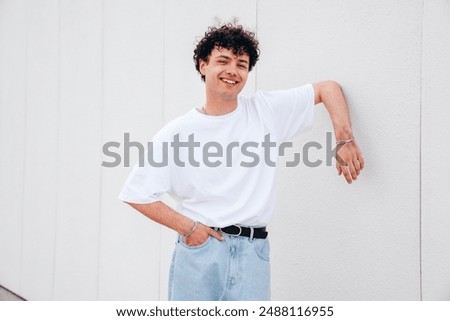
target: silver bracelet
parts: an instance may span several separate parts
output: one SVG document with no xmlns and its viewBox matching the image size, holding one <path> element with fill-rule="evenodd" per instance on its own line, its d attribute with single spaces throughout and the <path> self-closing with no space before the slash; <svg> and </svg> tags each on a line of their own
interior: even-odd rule
<svg viewBox="0 0 450 321">
<path fill-rule="evenodd" d="M 343 145 L 351 142 L 354 141 L 354 138 L 353 135 L 350 139 L 337 141 L 336 144 L 337 145 Z"/>
<path fill-rule="evenodd" d="M 194 224 L 191 230 L 186 234 L 181 236 L 186 237 L 187 237 L 193 234 L 196 229 L 198 225 L 198 222 L 196 221 L 194 221 Z"/>
</svg>

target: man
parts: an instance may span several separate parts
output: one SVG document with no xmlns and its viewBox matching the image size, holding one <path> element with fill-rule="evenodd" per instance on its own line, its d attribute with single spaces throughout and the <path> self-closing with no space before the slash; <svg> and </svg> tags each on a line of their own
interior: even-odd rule
<svg viewBox="0 0 450 321">
<path fill-rule="evenodd" d="M 340 86 L 335 81 L 325 81 L 287 90 L 267 92 L 258 91 L 254 96 L 248 98 L 238 97 L 259 57 L 258 43 L 254 34 L 236 25 L 229 24 L 216 28 L 210 28 L 193 52 L 196 68 L 205 84 L 206 96 L 205 104 L 172 121 L 157 133 L 152 141 L 152 147 L 143 166 L 135 166 L 120 194 L 121 199 L 149 218 L 178 232 L 179 236 L 174 253 L 170 272 L 169 300 L 270 300 L 270 286 L 269 246 L 266 227 L 275 210 L 275 169 L 276 149 L 270 147 L 279 146 L 312 126 L 314 104 L 324 103 L 330 115 L 338 142 L 340 161 L 337 166 L 339 176 L 343 173 L 348 184 L 355 180 L 364 166 L 363 157 L 353 137 L 347 105 Z M 160 200 L 164 193 L 168 193 L 179 201 L 177 209 L 172 209 Z"/>
</svg>

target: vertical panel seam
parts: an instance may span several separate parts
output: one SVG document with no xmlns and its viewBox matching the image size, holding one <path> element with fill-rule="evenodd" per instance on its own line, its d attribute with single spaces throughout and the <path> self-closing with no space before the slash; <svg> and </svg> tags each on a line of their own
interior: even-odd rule
<svg viewBox="0 0 450 321">
<path fill-rule="evenodd" d="M 256 0 L 256 9 L 255 7 L 256 15 L 256 22 L 255 33 L 258 40 L 259 40 L 258 30 L 259 28 L 259 0 Z M 259 67 L 255 66 L 255 91 L 259 90 L 258 89 L 258 68 Z"/>
<path fill-rule="evenodd" d="M 105 41 L 104 37 L 105 33 L 105 1 L 101 0 L 101 27 L 100 60 L 100 145 L 98 146 L 102 146 L 103 141 L 104 137 L 104 104 L 104 55 Z M 103 167 L 99 166 L 100 173 L 99 174 L 99 193 L 98 224 L 97 265 L 97 274 L 96 297 L 98 301 L 100 294 L 100 275 L 101 257 L 102 223 L 102 208 L 103 174 Z M 102 152 L 100 152 L 100 162 L 102 158 Z"/>
<path fill-rule="evenodd" d="M 166 28 L 165 27 L 166 17 L 165 2 L 161 0 L 162 18 L 162 35 L 163 33 L 162 42 L 162 69 L 163 67 L 162 74 L 162 122 L 164 126 L 166 119 L 165 108 L 166 110 L 165 101 L 165 72 L 166 68 L 165 67 L 165 44 L 166 46 L 165 37 L 165 32 Z"/>
<path fill-rule="evenodd" d="M 423 198 L 422 189 L 422 143 L 423 137 L 422 128 L 422 124 L 423 84 L 423 44 L 424 22 L 424 18 L 425 0 L 422 0 L 421 24 L 420 45 L 420 86 L 419 109 L 419 169 L 419 289 L 420 301 L 423 301 L 423 283 L 422 268 L 423 270 L 422 261 L 422 209 L 422 196 Z"/>
<path fill-rule="evenodd" d="M 59 152 L 60 140 L 60 132 L 61 110 L 61 6 L 59 0 L 55 3 L 57 3 L 57 36 L 57 95 L 57 104 L 56 127 L 56 131 L 57 135 L 56 140 L 56 164 L 60 164 L 59 160 L 60 156 Z M 57 245 L 58 215 L 59 195 L 58 191 L 59 175 L 58 165 L 55 168 L 55 205 L 54 228 L 53 257 L 53 268 L 51 290 L 51 296 L 54 301 L 55 299 L 56 275 L 56 253 Z"/>
<path fill-rule="evenodd" d="M 22 191 L 21 195 L 22 201 L 21 200 L 20 219 L 20 246 L 19 269 L 19 290 L 22 295 L 22 281 L 23 269 L 24 235 L 24 226 L 25 196 L 26 188 L 25 190 L 26 180 L 26 163 L 27 159 L 26 155 L 27 147 L 27 135 L 28 111 L 27 113 L 28 105 L 28 40 L 29 18 L 29 2 L 28 0 L 24 2 L 25 4 L 25 40 L 25 52 L 24 59 L 25 57 L 24 68 L 25 69 L 24 76 L 24 98 L 23 141 L 23 148 L 22 173 Z"/>
<path fill-rule="evenodd" d="M 166 51 L 165 48 L 166 44 L 165 39 L 166 33 L 165 35 L 166 27 L 165 29 L 166 17 L 166 9 L 165 1 L 160 0 L 161 5 L 162 15 L 162 35 L 163 33 L 162 42 L 162 69 L 163 67 L 162 74 L 162 112 L 161 116 L 162 120 L 162 124 L 165 125 L 166 117 L 165 111 L 166 107 L 165 100 L 166 89 L 165 82 L 165 73 L 166 69 L 165 62 L 165 55 Z M 159 245 L 158 249 L 159 253 L 158 254 L 159 260 L 158 269 L 157 273 L 159 282 L 158 283 L 158 296 L 159 300 L 164 300 L 161 298 L 162 286 L 162 273 L 161 265 L 163 261 L 162 255 L 163 237 L 162 229 L 162 225 L 158 224 L 159 226 Z"/>
</svg>

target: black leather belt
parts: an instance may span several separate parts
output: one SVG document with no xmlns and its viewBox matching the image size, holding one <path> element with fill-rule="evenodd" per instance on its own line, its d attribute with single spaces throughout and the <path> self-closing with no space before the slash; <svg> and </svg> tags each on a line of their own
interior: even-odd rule
<svg viewBox="0 0 450 321">
<path fill-rule="evenodd" d="M 237 225 L 232 225 L 227 227 L 219 228 L 214 228 L 213 226 L 213 229 L 220 231 L 226 234 L 234 236 L 238 236 L 251 237 L 252 233 L 252 229 L 253 231 L 253 238 L 259 239 L 263 239 L 267 238 L 268 234 L 267 230 L 266 232 L 266 227 L 254 228 L 248 227 L 244 227 Z"/>
</svg>

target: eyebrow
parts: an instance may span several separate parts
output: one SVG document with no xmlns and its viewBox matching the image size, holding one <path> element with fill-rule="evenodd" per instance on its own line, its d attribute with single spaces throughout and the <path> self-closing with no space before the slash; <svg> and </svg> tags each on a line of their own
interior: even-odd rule
<svg viewBox="0 0 450 321">
<path fill-rule="evenodd" d="M 224 55 L 220 55 L 215 58 L 217 59 L 225 59 L 229 61 L 229 60 L 233 60 L 228 56 Z M 238 59 L 238 61 L 242 63 L 249 64 L 247 60 L 243 59 Z"/>
</svg>

